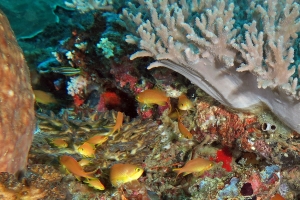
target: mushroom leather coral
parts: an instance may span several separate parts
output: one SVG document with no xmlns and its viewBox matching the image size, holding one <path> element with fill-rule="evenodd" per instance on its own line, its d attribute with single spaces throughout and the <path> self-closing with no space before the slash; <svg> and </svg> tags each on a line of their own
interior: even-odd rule
<svg viewBox="0 0 300 200">
<path fill-rule="evenodd" d="M 23 55 L 22 51 L 18 45 L 13 32 L 5 15 L 0 10 L 0 156 L 0 172 L 6 172 L 15 173 L 25 168 L 27 163 L 27 155 L 32 141 L 35 124 L 34 101 L 34 97 L 30 82 L 29 70 Z"/>
</svg>

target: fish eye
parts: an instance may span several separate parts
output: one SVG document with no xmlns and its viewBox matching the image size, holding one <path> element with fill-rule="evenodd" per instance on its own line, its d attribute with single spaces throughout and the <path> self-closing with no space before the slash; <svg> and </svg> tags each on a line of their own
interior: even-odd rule
<svg viewBox="0 0 300 200">
<path fill-rule="evenodd" d="M 140 171 L 140 168 L 136 168 L 135 171 L 138 172 Z"/>
</svg>

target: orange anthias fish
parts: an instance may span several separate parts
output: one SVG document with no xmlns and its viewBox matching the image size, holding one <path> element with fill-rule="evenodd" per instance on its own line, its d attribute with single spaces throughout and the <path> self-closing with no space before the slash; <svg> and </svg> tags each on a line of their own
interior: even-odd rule
<svg viewBox="0 0 300 200">
<path fill-rule="evenodd" d="M 181 117 L 179 115 L 178 117 L 178 128 L 181 134 L 185 137 L 189 139 L 192 139 L 193 136 L 190 132 L 183 124 L 181 121 Z"/>
<path fill-rule="evenodd" d="M 71 173 L 78 179 L 80 178 L 78 177 L 83 177 L 91 179 L 93 179 L 96 177 L 90 176 L 95 173 L 95 171 L 91 172 L 85 172 L 79 164 L 74 158 L 70 156 L 65 155 L 60 158 L 60 163 Z"/>
<path fill-rule="evenodd" d="M 123 123 L 123 119 L 124 117 L 122 112 L 118 112 L 117 114 L 116 123 L 115 125 L 110 132 L 110 134 L 112 134 L 116 131 L 118 130 L 119 133 L 120 129 L 121 128 Z"/>
<path fill-rule="evenodd" d="M 64 139 L 58 138 L 57 139 L 53 139 L 51 142 L 52 144 L 59 148 L 65 148 L 69 145 L 68 144 Z"/>
<path fill-rule="evenodd" d="M 280 194 L 276 193 L 271 199 L 272 200 L 285 200 L 285 198 L 283 198 Z"/>
<path fill-rule="evenodd" d="M 106 136 L 100 135 L 96 135 L 92 137 L 87 140 L 86 142 L 93 145 L 100 145 L 106 141 L 107 141 L 108 137 Z"/>
<path fill-rule="evenodd" d="M 190 110 L 193 106 L 193 104 L 191 100 L 189 100 L 185 94 L 181 94 L 178 99 L 178 108 L 181 110 Z"/>
<path fill-rule="evenodd" d="M 89 179 L 83 182 L 88 183 L 89 186 L 94 188 L 98 190 L 105 190 L 105 188 L 103 184 L 101 183 L 99 179 L 95 178 L 93 179 Z"/>
<path fill-rule="evenodd" d="M 33 90 L 35 97 L 35 101 L 39 103 L 46 104 L 46 105 L 51 103 L 55 103 L 53 104 L 57 103 L 57 101 L 53 96 L 51 93 L 49 93 L 39 90 Z"/>
<path fill-rule="evenodd" d="M 89 143 L 85 142 L 80 146 L 78 148 L 78 152 L 85 157 L 94 157 L 95 155 L 95 149 L 94 145 L 93 145 Z"/>
<path fill-rule="evenodd" d="M 110 180 L 113 186 L 117 187 L 125 183 L 130 182 L 134 180 L 136 180 L 142 175 L 144 170 L 135 165 L 129 164 L 116 164 L 112 166 L 110 172 Z"/>
<path fill-rule="evenodd" d="M 91 161 L 87 159 L 83 159 L 78 162 L 80 166 L 85 166 L 90 164 L 91 162 Z"/>
<path fill-rule="evenodd" d="M 177 176 L 182 173 L 184 173 L 184 176 L 194 172 L 198 172 L 203 173 L 203 172 L 208 170 L 212 168 L 213 164 L 213 162 L 212 161 L 200 158 L 196 158 L 196 159 L 191 160 L 187 162 L 184 166 L 185 167 L 179 168 L 174 169 L 172 170 L 177 172 Z"/>
<path fill-rule="evenodd" d="M 170 102 L 170 98 L 166 95 L 166 93 L 160 90 L 156 89 L 148 89 L 140 93 L 136 96 L 136 100 L 141 103 L 151 106 L 153 104 L 161 105 L 162 106 L 166 104 L 166 103 L 170 106 L 171 106 Z"/>
</svg>

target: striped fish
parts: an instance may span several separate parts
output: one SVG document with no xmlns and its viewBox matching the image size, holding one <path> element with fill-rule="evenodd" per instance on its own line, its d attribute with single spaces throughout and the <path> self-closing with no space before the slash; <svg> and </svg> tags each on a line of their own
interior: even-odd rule
<svg viewBox="0 0 300 200">
<path fill-rule="evenodd" d="M 52 72 L 62 74 L 66 76 L 73 76 L 81 73 L 81 70 L 79 68 L 67 67 L 53 67 L 51 68 Z"/>
</svg>

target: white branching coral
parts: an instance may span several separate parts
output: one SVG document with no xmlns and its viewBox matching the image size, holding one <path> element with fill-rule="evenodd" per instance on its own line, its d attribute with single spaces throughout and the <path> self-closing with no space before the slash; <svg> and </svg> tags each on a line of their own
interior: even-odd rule
<svg viewBox="0 0 300 200">
<path fill-rule="evenodd" d="M 299 5 L 292 0 L 281 1 L 275 0 L 262 1 L 258 0 L 248 5 L 234 5 L 233 0 L 182 0 L 178 1 L 170 0 L 131 0 L 120 17 L 120 23 L 132 33 L 126 37 L 126 42 L 137 45 L 141 50 L 132 55 L 131 59 L 147 56 L 152 57 L 157 61 L 150 64 L 149 69 L 163 66 L 179 72 L 220 102 L 228 107 L 251 110 L 265 104 L 284 122 L 293 129 L 300 132 L 300 118 L 298 114 L 300 110 L 300 97 L 298 75 L 299 67 L 295 65 L 295 59 L 294 52 L 297 34 L 300 30 L 299 11 Z M 245 26 L 238 27 L 240 23 Z M 240 6 L 237 10 L 234 6 Z"/>
<path fill-rule="evenodd" d="M 299 4 L 293 3 L 292 5 L 292 1 L 287 1 L 282 14 L 282 12 L 276 12 L 277 1 L 273 1 L 269 0 L 268 3 L 268 11 L 260 5 L 257 5 L 255 9 L 261 14 L 264 26 L 262 30 L 258 33 L 257 26 L 257 22 L 253 21 L 250 25 L 245 25 L 246 33 L 245 32 L 246 43 L 242 43 L 239 50 L 242 54 L 242 56 L 247 62 L 237 69 L 238 72 L 250 71 L 258 77 L 258 88 L 264 88 L 268 87 L 273 88 L 280 87 L 297 98 L 296 90 L 296 86 L 298 83 L 298 77 L 291 77 L 295 72 L 295 66 L 291 65 L 294 63 L 294 49 L 292 46 L 297 36 L 297 32 L 300 31 L 299 12 Z"/>
<path fill-rule="evenodd" d="M 67 91 L 69 95 L 74 96 L 78 94 L 80 94 L 87 85 L 87 79 L 85 77 L 81 76 L 76 76 L 78 77 L 72 77 L 71 76 L 70 81 L 67 82 Z"/>
<path fill-rule="evenodd" d="M 88 12 L 92 10 L 112 10 L 113 8 L 112 6 L 113 0 L 72 0 L 72 3 L 65 1 L 65 5 L 71 8 L 77 9 L 79 12 L 84 13 Z"/>
</svg>

